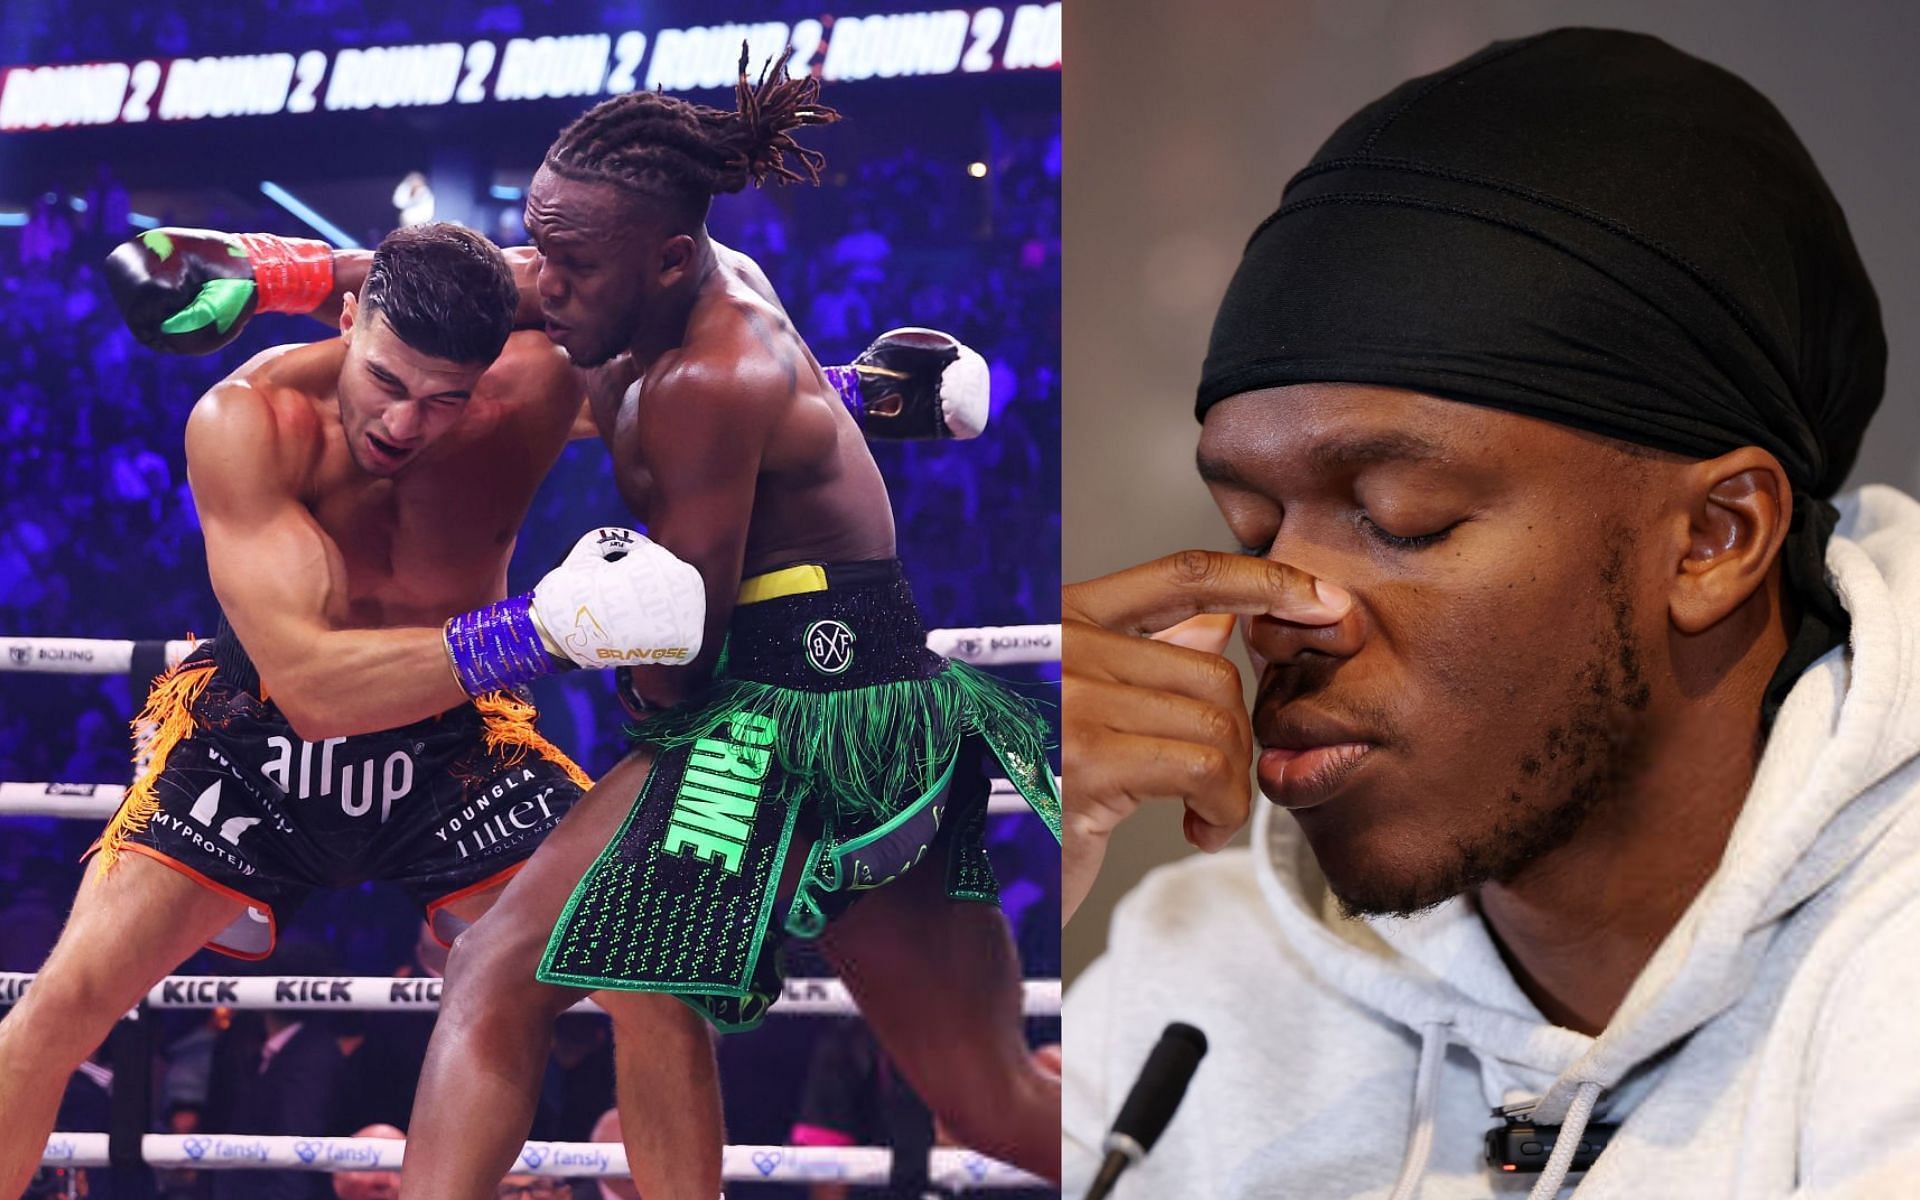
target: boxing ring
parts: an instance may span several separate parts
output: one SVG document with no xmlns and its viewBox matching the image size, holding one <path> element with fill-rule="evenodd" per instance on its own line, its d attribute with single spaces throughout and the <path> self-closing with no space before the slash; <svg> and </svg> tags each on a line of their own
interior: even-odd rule
<svg viewBox="0 0 1920 1200">
<path fill-rule="evenodd" d="M 56 1132 L 50 1136 L 41 1166 L 57 1168 L 354 1171 L 397 1170 L 404 1154 L 404 1140 L 321 1136 L 221 1134 L 166 1135 L 147 1133 L 154 1010 L 219 1008 L 288 1011 L 437 1011 L 441 994 L 440 979 L 363 976 L 167 976 L 121 1022 L 111 1040 L 116 1081 L 109 1132 Z M 1046 1187 L 1044 1181 L 971 1150 L 934 1148 L 923 1162 L 898 1162 L 888 1147 L 725 1146 L 724 1181 L 883 1187 L 913 1179 L 951 1190 Z M 139 695 L 151 678 L 183 660 L 198 643 L 193 640 L 128 640 L 0 636 L 0 672 L 130 676 Z M 944 655 L 979 667 L 1059 662 L 1060 625 L 1037 624 L 929 630 L 927 646 Z M 127 786 L 118 783 L 0 781 L 0 815 L 105 820 L 116 812 Z M 630 1173 L 621 1144 L 528 1141 L 515 1162 L 514 1173 L 559 1178 L 624 1178 Z M 831 978 L 792 978 L 768 1017 L 855 1016 L 859 1013 L 843 983 Z M 1023 981 L 1023 1011 L 1028 1018 L 1059 1016 L 1062 986 L 1057 978 Z M 989 812 L 1006 817 L 1032 811 L 1008 781 L 995 778 Z M 33 981 L 32 973 L 0 973 L 0 1008 L 16 1003 Z M 590 999 L 571 1011 L 600 1011 Z"/>
</svg>

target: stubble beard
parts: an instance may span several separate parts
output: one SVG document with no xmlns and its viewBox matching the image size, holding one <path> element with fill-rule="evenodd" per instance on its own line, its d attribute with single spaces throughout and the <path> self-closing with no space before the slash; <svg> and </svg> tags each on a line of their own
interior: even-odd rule
<svg viewBox="0 0 1920 1200">
<path fill-rule="evenodd" d="M 1644 657 L 1633 627 L 1633 603 L 1625 572 L 1632 538 L 1622 531 L 1610 539 L 1599 578 L 1604 616 L 1591 653 L 1570 680 L 1558 718 L 1546 728 L 1535 747 L 1519 756 L 1503 798 L 1495 803 L 1500 815 L 1478 830 L 1451 834 L 1451 856 L 1417 877 L 1381 874 L 1345 882 L 1334 895 L 1346 917 L 1415 915 L 1489 883 L 1510 883 L 1534 862 L 1572 842 L 1595 812 L 1612 803 L 1645 759 L 1648 739 L 1644 717 L 1652 696 L 1643 676 Z"/>
</svg>

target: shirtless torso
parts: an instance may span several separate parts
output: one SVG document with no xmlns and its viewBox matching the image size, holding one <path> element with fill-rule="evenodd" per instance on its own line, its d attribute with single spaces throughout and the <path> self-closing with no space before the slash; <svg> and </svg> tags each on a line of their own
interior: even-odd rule
<svg viewBox="0 0 1920 1200">
<path fill-rule="evenodd" d="M 716 377 L 761 394 L 757 400 L 737 396 L 737 403 L 775 410 L 753 418 L 765 428 L 754 485 L 755 500 L 745 542 L 744 573 L 749 575 L 789 562 L 859 560 L 892 556 L 895 533 L 886 489 L 862 434 L 794 327 L 761 269 L 747 256 L 715 243 L 716 266 L 689 319 L 684 346 L 656 360 L 648 372 L 651 379 L 685 382 L 682 376 Z M 686 423 L 701 416 L 678 409 L 667 388 L 650 388 L 625 355 L 588 375 L 593 420 L 614 455 L 616 483 L 632 511 L 645 517 L 655 489 L 652 464 L 684 452 Z M 730 405 L 714 417 L 722 425 L 738 416 Z"/>
<path fill-rule="evenodd" d="M 257 405 L 272 424 L 277 454 L 255 465 L 277 473 L 327 538 L 328 592 L 324 615 L 333 626 L 363 628 L 440 624 L 451 614 L 503 596 L 508 562 L 533 494 L 575 428 L 580 393 L 565 358 L 537 331 L 514 334 L 501 356 L 481 378 L 456 428 L 399 476 L 379 478 L 361 471 L 348 454 L 335 391 L 346 346 L 338 339 L 273 349 L 247 362 L 202 401 L 193 421 L 250 420 L 232 413 L 239 405 Z M 221 466 L 189 456 L 189 469 L 198 485 Z"/>
<path fill-rule="evenodd" d="M 348 352 L 343 339 L 271 350 L 248 362 L 199 401 L 187 426 L 188 470 L 206 534 L 210 576 L 226 616 L 290 719 L 309 739 L 352 730 L 395 727 L 459 704 L 467 698 L 449 671 L 435 631 L 453 614 L 501 599 L 517 532 L 539 483 L 579 425 L 580 388 L 566 359 L 538 332 L 520 332 L 462 400 L 409 395 L 394 406 L 462 405 L 458 414 L 419 416 L 390 412 L 382 421 L 449 420 L 449 427 L 393 475 L 370 474 L 354 457 L 338 391 Z M 369 639 L 375 629 L 405 635 Z"/>
<path fill-rule="evenodd" d="M 850 562 L 892 558 L 895 548 L 893 517 L 886 488 L 864 436 L 788 317 L 761 269 L 747 256 L 713 242 L 714 264 L 696 292 L 680 344 L 654 357 L 643 373 L 629 352 L 588 373 L 591 414 L 612 454 L 616 484 L 633 512 L 646 522 L 650 536 L 700 570 L 708 591 L 707 651 L 691 672 L 678 668 L 636 668 L 634 686 L 651 704 L 664 705 L 681 701 L 716 659 L 741 579 L 798 562 Z"/>
</svg>

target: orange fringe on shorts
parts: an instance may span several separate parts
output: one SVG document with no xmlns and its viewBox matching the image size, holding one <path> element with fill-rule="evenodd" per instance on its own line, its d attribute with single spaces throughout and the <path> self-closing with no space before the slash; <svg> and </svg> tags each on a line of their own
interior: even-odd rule
<svg viewBox="0 0 1920 1200">
<path fill-rule="evenodd" d="M 574 783 L 584 791 L 592 786 L 592 779 L 561 750 L 539 733 L 534 724 L 537 712 L 534 706 L 510 692 L 491 692 L 475 698 L 474 703 L 484 720 L 486 750 L 503 755 L 503 765 L 512 766 L 522 761 L 529 750 L 537 753 L 563 770 Z"/>
<path fill-rule="evenodd" d="M 153 789 L 173 747 L 193 734 L 195 723 L 191 709 L 213 676 L 214 666 L 211 662 L 172 668 L 155 682 L 146 703 L 132 724 L 141 759 L 137 776 L 98 842 L 99 870 L 106 871 L 117 859 L 128 837 L 145 829 L 160 805 Z"/>
</svg>

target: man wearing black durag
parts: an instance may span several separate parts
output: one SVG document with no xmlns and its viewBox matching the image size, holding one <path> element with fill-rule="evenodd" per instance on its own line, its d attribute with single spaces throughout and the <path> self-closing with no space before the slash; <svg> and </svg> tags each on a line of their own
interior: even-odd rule
<svg viewBox="0 0 1920 1200">
<path fill-rule="evenodd" d="M 1253 811 L 1253 849 L 1188 861 L 1150 876 L 1119 909 L 1107 952 L 1067 1002 L 1067 1195 L 1092 1174 L 1103 1131 L 1165 1022 L 1200 1025 L 1213 1046 L 1168 1134 L 1123 1188 L 1143 1197 L 1899 1197 L 1920 1177 L 1920 700 L 1920 504 L 1884 486 L 1838 495 L 1881 395 L 1885 350 L 1876 300 L 1837 203 L 1781 114 L 1735 76 L 1643 35 L 1563 29 L 1489 49 L 1374 102 L 1338 129 L 1253 235 L 1219 312 L 1198 392 L 1199 470 L 1247 558 L 1191 551 L 1066 590 L 1067 906 L 1086 894 L 1112 829 L 1147 799 L 1183 800 L 1189 840 L 1217 851 Z M 1237 623 L 1259 677 L 1250 718 L 1221 651 Z"/>
</svg>

